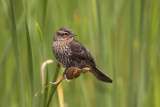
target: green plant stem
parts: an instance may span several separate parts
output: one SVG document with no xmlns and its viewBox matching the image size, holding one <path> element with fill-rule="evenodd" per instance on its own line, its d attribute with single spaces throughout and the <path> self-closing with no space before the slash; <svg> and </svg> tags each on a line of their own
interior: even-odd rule
<svg viewBox="0 0 160 107">
<path fill-rule="evenodd" d="M 60 82 L 58 84 L 54 85 L 51 87 L 51 91 L 48 102 L 47 103 L 47 107 L 49 107 L 52 97 L 56 89 Z M 53 82 L 55 82 L 57 78 L 58 74 L 58 73 L 60 70 L 60 65 L 58 63 L 57 66 L 55 74 L 53 80 Z"/>
<path fill-rule="evenodd" d="M 25 105 L 24 92 L 23 83 L 22 74 L 21 63 L 20 54 L 20 50 L 18 38 L 17 32 L 15 19 L 14 12 L 13 4 L 12 0 L 10 0 L 10 14 L 12 14 L 8 16 L 11 16 L 11 23 L 12 33 L 11 31 L 12 35 L 12 40 L 14 51 L 15 56 L 16 60 L 17 66 L 16 68 L 18 72 L 17 73 L 19 80 L 18 81 L 20 85 L 19 87 L 20 89 L 20 96 L 21 94 L 20 99 L 21 101 L 20 102 L 22 107 L 26 106 Z"/>
</svg>

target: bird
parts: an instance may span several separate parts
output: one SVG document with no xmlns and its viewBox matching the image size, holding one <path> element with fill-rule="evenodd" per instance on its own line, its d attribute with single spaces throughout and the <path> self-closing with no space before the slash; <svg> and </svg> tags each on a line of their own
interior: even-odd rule
<svg viewBox="0 0 160 107">
<path fill-rule="evenodd" d="M 73 33 L 71 29 L 63 27 L 56 31 L 55 35 L 54 35 L 52 47 L 53 51 L 53 53 L 58 63 L 63 67 L 67 69 L 70 67 L 74 67 L 83 68 L 87 67 L 90 68 L 90 72 L 99 80 L 103 82 L 112 83 L 112 79 L 110 78 L 98 69 L 94 60 L 94 59 L 89 50 L 73 37 L 77 36 L 77 35 Z"/>
</svg>

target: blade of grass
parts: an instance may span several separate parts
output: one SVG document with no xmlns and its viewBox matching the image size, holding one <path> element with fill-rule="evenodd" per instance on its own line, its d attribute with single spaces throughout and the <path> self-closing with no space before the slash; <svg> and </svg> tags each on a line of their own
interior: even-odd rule
<svg viewBox="0 0 160 107">
<path fill-rule="evenodd" d="M 159 85 L 160 83 L 159 74 L 160 76 L 159 71 L 160 71 L 159 62 L 156 60 L 159 60 L 160 62 L 160 53 L 158 53 L 158 47 L 156 46 L 157 44 L 156 45 L 156 40 L 160 40 L 160 33 L 160 28 L 157 27 L 160 27 L 160 20 L 159 22 L 160 17 L 159 13 L 160 7 L 159 3 L 160 4 L 159 0 L 153 0 L 152 3 L 153 4 L 151 16 L 151 27 L 150 25 L 151 29 L 150 27 L 151 31 L 151 35 L 150 40 L 151 41 L 150 48 L 151 46 L 150 50 L 150 54 L 152 59 L 152 61 L 155 60 L 155 62 L 152 62 L 152 65 L 153 75 L 154 73 L 153 78 L 153 82 L 154 80 L 153 85 L 154 83 L 153 87 L 154 91 L 153 92 L 153 106 L 158 107 L 160 106 L 160 101 L 159 103 L 160 96 Z M 159 59 L 158 57 L 157 55 L 159 55 Z M 159 36 L 159 37 L 157 37 L 155 36 Z M 159 41 L 157 42 L 159 43 Z M 157 45 L 159 46 L 160 46 L 160 45 Z"/>
<path fill-rule="evenodd" d="M 100 1 L 98 0 L 96 0 L 97 6 L 97 17 L 98 25 L 97 23 L 98 29 L 97 29 L 99 37 L 98 38 L 98 43 L 99 49 L 98 47 L 99 51 L 99 62 L 98 60 L 99 65 L 103 65 L 103 61 L 105 60 L 103 58 L 104 56 L 103 48 L 104 49 L 103 43 L 104 45 L 103 40 L 102 29 L 101 16 L 100 3 Z M 102 68 L 102 67 L 101 66 L 101 68 Z"/>
<path fill-rule="evenodd" d="M 14 10 L 12 0 L 10 0 L 10 15 L 9 15 L 11 18 L 10 17 L 11 21 L 11 28 L 12 32 L 11 30 L 12 34 L 12 40 L 14 51 L 15 56 L 17 65 L 17 72 L 19 85 L 18 85 L 20 89 L 20 96 L 21 94 L 20 98 L 20 102 L 22 107 L 26 106 L 25 105 L 24 102 L 25 104 L 24 94 L 23 83 L 21 66 L 20 51 L 18 38 L 15 19 L 14 12 Z"/>
<path fill-rule="evenodd" d="M 39 26 L 38 22 L 35 22 L 38 35 L 40 40 L 41 45 L 41 49 L 43 58 L 44 61 L 46 58 L 46 51 L 44 42 L 43 38 L 40 27 Z M 46 72 L 46 84 L 44 85 L 42 84 L 42 89 L 43 87 L 44 86 L 48 84 L 49 80 L 48 75 L 48 68 L 46 64 L 47 71 Z M 44 95 L 44 106 L 46 103 L 47 99 L 48 89 L 46 89 Z M 41 82 L 43 83 L 45 82 Z"/>
<path fill-rule="evenodd" d="M 44 49 L 44 43 L 43 38 L 39 25 L 37 21 L 35 22 L 37 31 L 41 44 L 43 47 Z"/>
<path fill-rule="evenodd" d="M 47 103 L 47 107 L 49 107 L 50 103 L 51 103 L 52 97 L 59 83 L 57 84 L 52 86 L 51 89 L 51 90 L 48 102 Z M 56 71 L 54 75 L 53 82 L 55 82 L 58 76 L 58 72 L 60 71 L 60 65 L 58 63 L 57 66 Z"/>
<path fill-rule="evenodd" d="M 31 89 L 31 93 L 32 99 L 31 97 L 32 106 L 34 107 L 34 78 L 33 65 L 32 51 L 30 38 L 28 26 L 27 21 L 25 18 L 26 26 L 26 30 L 27 42 L 27 46 L 28 50 L 27 48 L 28 52 L 28 63 L 29 73 L 30 81 Z"/>
<path fill-rule="evenodd" d="M 28 54 L 28 64 L 29 72 L 28 70 L 29 74 L 30 82 L 31 98 L 32 106 L 34 107 L 34 78 L 33 65 L 32 50 L 31 44 L 29 31 L 27 21 L 26 8 L 25 7 L 24 0 L 22 0 L 23 4 L 24 12 L 25 19 L 26 29 L 27 45 L 27 48 L 28 52 L 27 50 Z"/>
<path fill-rule="evenodd" d="M 141 4 L 140 7 L 141 5 L 140 10 L 140 21 L 139 26 L 140 24 L 139 31 L 139 43 L 138 58 L 138 81 L 139 81 L 138 83 L 137 98 L 138 96 L 137 101 L 137 107 L 142 107 L 144 103 L 142 99 L 144 98 L 144 78 L 145 74 L 144 72 L 144 68 L 143 63 L 144 65 L 144 59 L 143 59 L 145 55 L 143 55 L 143 49 L 144 51 L 143 46 L 143 42 L 144 44 L 143 37 L 144 37 L 143 34 L 143 24 L 144 26 L 143 20 L 144 12 L 143 14 L 144 10 L 144 2 L 143 0 L 139 2 Z"/>
<path fill-rule="evenodd" d="M 131 4 L 130 9 L 131 13 L 130 11 L 131 16 L 130 19 L 131 17 L 130 22 L 131 22 L 130 27 L 131 31 L 130 32 L 130 81 L 129 86 L 130 84 L 129 89 L 129 105 L 127 106 L 131 107 L 135 107 L 134 99 L 133 95 L 134 97 L 133 88 L 134 87 L 133 82 L 134 68 L 134 57 L 133 52 L 134 52 L 133 48 L 134 34 L 134 21 L 135 23 L 134 16 L 134 1 L 132 0 L 130 2 Z"/>
</svg>

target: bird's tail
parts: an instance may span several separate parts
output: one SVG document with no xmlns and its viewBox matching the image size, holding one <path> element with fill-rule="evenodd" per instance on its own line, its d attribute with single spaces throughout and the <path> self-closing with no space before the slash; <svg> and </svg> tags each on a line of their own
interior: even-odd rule
<svg viewBox="0 0 160 107">
<path fill-rule="evenodd" d="M 106 75 L 96 68 L 94 69 L 92 69 L 91 72 L 98 80 L 105 82 L 112 83 L 112 79 L 111 79 Z"/>
</svg>

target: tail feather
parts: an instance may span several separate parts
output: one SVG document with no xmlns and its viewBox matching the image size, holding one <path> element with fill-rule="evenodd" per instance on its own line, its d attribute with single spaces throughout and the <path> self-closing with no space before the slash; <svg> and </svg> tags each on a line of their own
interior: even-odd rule
<svg viewBox="0 0 160 107">
<path fill-rule="evenodd" d="M 112 79 L 111 79 L 106 75 L 96 68 L 93 70 L 92 68 L 91 73 L 99 80 L 105 82 L 112 83 Z"/>
</svg>

